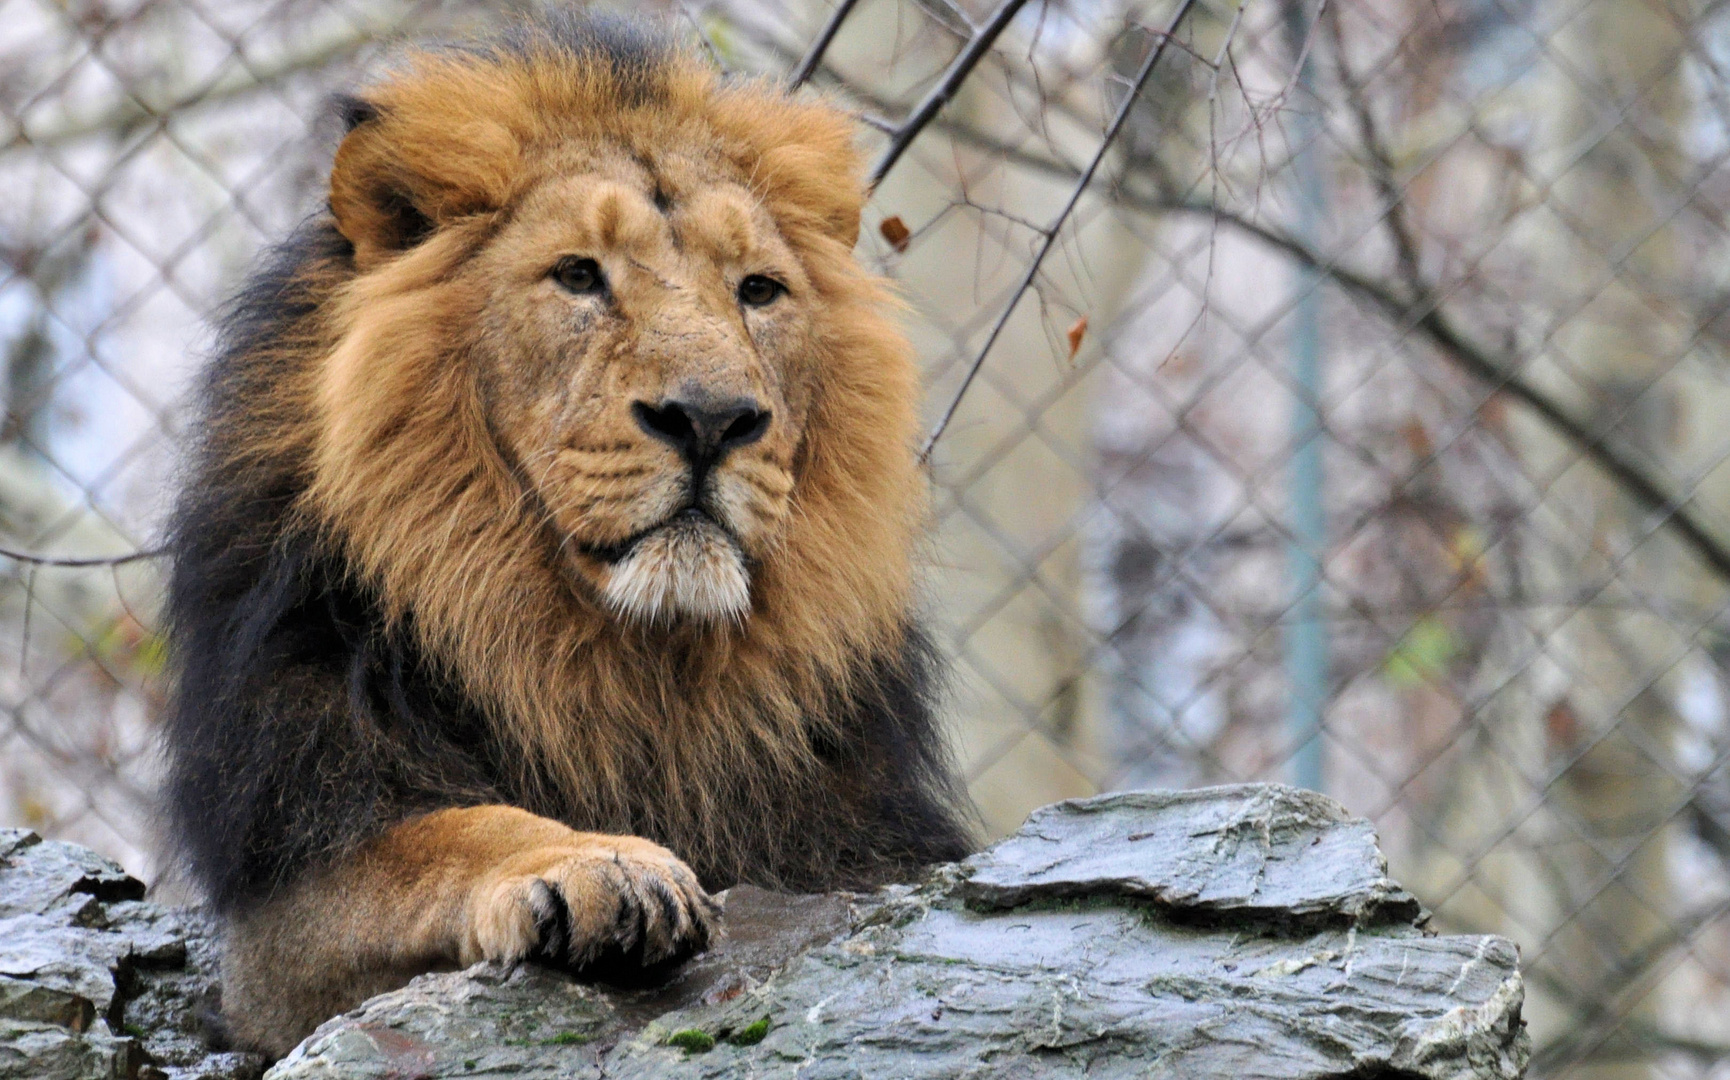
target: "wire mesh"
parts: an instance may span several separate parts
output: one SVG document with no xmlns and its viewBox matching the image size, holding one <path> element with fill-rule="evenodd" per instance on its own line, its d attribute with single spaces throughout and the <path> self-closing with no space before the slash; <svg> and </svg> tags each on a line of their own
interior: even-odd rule
<svg viewBox="0 0 1730 1080">
<path fill-rule="evenodd" d="M 927 606 L 955 670 L 950 706 L 958 754 L 989 829 L 1007 832 L 1033 805 L 1114 788 L 1274 779 L 1319 786 L 1377 824 L 1395 872 L 1450 930 L 1503 932 L 1522 944 L 1539 1075 L 1730 1077 L 1730 424 L 1730 168 L 1730 9 L 1715 0 L 1008 0 L 692 0 L 655 6 L 735 72 L 800 76 L 856 113 L 880 172 L 860 255 L 899 285 L 928 378 L 935 505 Z M 207 317 L 259 249 L 317 206 L 336 131 L 325 102 L 408 39 L 462 35 L 534 5 L 462 0 L 0 0 L 0 331 L 7 410 L 0 447 L 0 668 L 0 819 L 90 844 L 151 875 L 152 724 L 162 697 L 156 560 L 65 567 L 12 556 L 147 553 L 162 524 L 188 378 L 207 343 Z"/>
</svg>

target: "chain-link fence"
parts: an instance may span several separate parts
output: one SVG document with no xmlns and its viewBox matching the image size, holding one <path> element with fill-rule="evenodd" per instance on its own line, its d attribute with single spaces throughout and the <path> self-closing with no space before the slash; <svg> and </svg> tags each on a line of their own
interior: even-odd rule
<svg viewBox="0 0 1730 1080">
<path fill-rule="evenodd" d="M 900 283 L 929 380 L 936 504 L 928 605 L 956 668 L 951 707 L 959 756 L 990 829 L 1007 831 L 1035 804 L 1110 788 L 1281 778 L 1324 789 L 1377 823 L 1396 872 L 1450 929 L 1507 933 L 1523 946 L 1539 1075 L 1730 1077 L 1730 421 L 1730 5 L 1716 0 L 936 0 L 695 0 L 656 8 L 739 72 L 795 73 L 853 108 L 882 172 L 861 255 Z M 150 552 L 170 490 L 181 400 L 214 307 L 261 247 L 317 207 L 335 131 L 324 102 L 407 38 L 453 36 L 498 22 L 521 4 L 425 0 L 0 0 L 0 331 L 7 412 L 0 438 L 0 548 L 69 558 Z M 0 557 L 0 818 L 94 845 L 150 874 L 151 722 L 160 702 L 156 560 L 69 566 Z"/>
</svg>

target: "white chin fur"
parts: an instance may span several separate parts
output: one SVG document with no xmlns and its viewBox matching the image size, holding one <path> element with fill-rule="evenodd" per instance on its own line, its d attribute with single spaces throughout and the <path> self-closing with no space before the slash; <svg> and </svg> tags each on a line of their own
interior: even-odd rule
<svg viewBox="0 0 1730 1080">
<path fill-rule="evenodd" d="M 719 528 L 707 522 L 675 522 L 641 539 L 625 557 L 611 567 L 604 589 L 605 600 L 622 616 L 650 622 L 684 616 L 710 620 L 742 620 L 749 610 L 749 577 L 738 549 Z"/>
</svg>

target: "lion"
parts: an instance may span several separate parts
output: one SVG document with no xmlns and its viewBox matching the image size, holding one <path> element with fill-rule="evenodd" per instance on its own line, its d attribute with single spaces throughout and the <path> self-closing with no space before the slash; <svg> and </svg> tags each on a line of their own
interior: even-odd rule
<svg viewBox="0 0 1730 1080">
<path fill-rule="evenodd" d="M 871 887 L 970 852 L 975 820 L 958 788 L 933 710 L 937 671 L 918 613 L 915 564 L 929 488 L 915 451 L 919 381 L 889 290 L 853 257 L 866 190 L 850 117 L 824 100 L 717 73 L 702 56 L 651 27 L 566 13 L 542 17 L 481 45 L 422 50 L 338 105 L 345 131 L 331 165 L 328 205 L 265 260 L 222 317 L 172 527 L 168 616 L 176 679 L 165 726 L 167 820 L 185 870 L 223 922 L 222 1016 L 234 1043 L 280 1057 L 326 1018 L 426 971 L 524 959 L 615 982 L 658 978 L 715 939 L 720 911 L 711 894 L 741 882 L 795 891 Z"/>
</svg>

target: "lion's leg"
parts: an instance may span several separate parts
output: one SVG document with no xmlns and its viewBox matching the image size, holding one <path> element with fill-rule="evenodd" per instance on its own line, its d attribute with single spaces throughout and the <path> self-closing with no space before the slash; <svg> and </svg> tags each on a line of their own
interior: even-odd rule
<svg viewBox="0 0 1730 1080">
<path fill-rule="evenodd" d="M 642 968 L 680 960 L 706 946 L 719 910 L 689 869 L 668 850 L 640 838 L 579 832 L 511 806 L 487 806 L 436 812 L 401 823 L 342 862 L 305 879 L 274 900 L 231 920 L 223 963 L 224 1013 L 236 1041 L 280 1056 L 324 1020 L 424 971 L 494 960 L 531 959 L 574 970 Z"/>
</svg>

